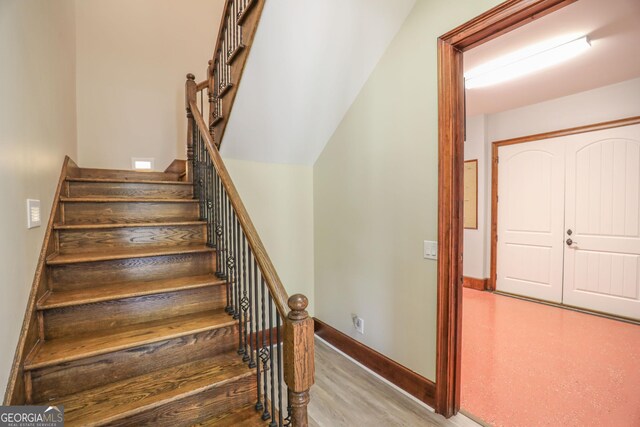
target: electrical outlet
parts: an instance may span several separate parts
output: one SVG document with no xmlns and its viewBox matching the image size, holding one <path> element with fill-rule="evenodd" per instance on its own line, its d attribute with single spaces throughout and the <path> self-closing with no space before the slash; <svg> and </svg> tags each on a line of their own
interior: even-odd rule
<svg viewBox="0 0 640 427">
<path fill-rule="evenodd" d="M 437 253 L 438 249 L 437 245 L 437 241 L 426 241 L 425 239 L 423 249 L 423 255 L 425 259 L 431 259 L 436 260 L 437 258 Z"/>
<path fill-rule="evenodd" d="M 358 333 L 364 334 L 364 320 L 355 314 L 353 314 L 352 317 L 353 324 Z"/>
</svg>

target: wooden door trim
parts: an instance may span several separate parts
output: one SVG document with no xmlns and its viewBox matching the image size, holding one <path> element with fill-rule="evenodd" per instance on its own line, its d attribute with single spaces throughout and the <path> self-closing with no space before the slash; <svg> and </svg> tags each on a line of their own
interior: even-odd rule
<svg viewBox="0 0 640 427">
<path fill-rule="evenodd" d="M 439 140 L 438 203 L 438 267 L 436 384 L 436 412 L 448 417 L 457 413 L 460 405 L 460 382 L 462 291 L 463 188 L 462 181 L 463 168 L 464 120 L 463 52 L 490 40 L 572 3 L 577 0 L 509 0 L 438 38 L 438 136 Z"/>
<path fill-rule="evenodd" d="M 530 135 L 509 139 L 496 141 L 492 143 L 492 153 L 491 166 L 492 170 L 491 179 L 491 223 L 490 240 L 491 244 L 490 257 L 490 277 L 488 283 L 488 290 L 495 291 L 497 278 L 497 256 L 498 204 L 498 151 L 499 147 L 543 140 L 553 138 L 578 134 L 627 126 L 636 124 L 640 124 L 640 116 L 626 118 L 612 121 L 603 122 L 548 132 Z"/>
</svg>

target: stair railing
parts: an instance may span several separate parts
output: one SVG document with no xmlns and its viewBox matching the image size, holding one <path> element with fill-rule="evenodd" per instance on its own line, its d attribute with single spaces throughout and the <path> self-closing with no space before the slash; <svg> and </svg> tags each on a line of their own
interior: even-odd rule
<svg viewBox="0 0 640 427">
<path fill-rule="evenodd" d="M 194 74 L 188 74 L 186 83 L 187 137 L 187 177 L 194 183 L 194 197 L 199 200 L 200 216 L 207 224 L 207 245 L 216 249 L 216 275 L 227 282 L 226 312 L 237 321 L 238 335 L 238 354 L 248 366 L 256 371 L 256 396 L 255 409 L 270 427 L 290 426 L 297 427 L 308 427 L 307 408 L 310 388 L 314 382 L 314 325 L 306 310 L 309 301 L 303 294 L 288 296 L 222 160 L 218 150 L 225 124 L 233 103 L 233 97 L 227 98 L 231 92 L 235 95 L 252 38 L 265 0 L 227 0 L 214 58 L 210 61 L 205 82 L 196 83 Z M 243 29 L 246 25 L 251 37 L 243 39 Z M 208 102 L 204 103 L 206 89 Z"/>
</svg>

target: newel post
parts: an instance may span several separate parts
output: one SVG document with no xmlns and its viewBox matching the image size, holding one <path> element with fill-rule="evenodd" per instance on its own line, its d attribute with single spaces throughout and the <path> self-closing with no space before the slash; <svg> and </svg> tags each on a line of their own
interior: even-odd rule
<svg viewBox="0 0 640 427">
<path fill-rule="evenodd" d="M 308 427 L 307 407 L 309 400 L 309 389 L 314 383 L 314 320 L 308 316 L 306 309 L 308 305 L 308 300 L 303 294 L 297 294 L 289 297 L 288 304 L 290 311 L 288 315 L 288 320 L 285 324 L 284 347 L 284 378 L 288 387 L 289 401 L 291 408 L 291 426 L 296 427 Z"/>
<path fill-rule="evenodd" d="M 186 75 L 187 79 L 185 86 L 185 98 L 187 121 L 187 152 L 186 173 L 187 171 L 186 181 L 193 181 L 193 162 L 194 158 L 193 143 L 193 136 L 195 124 L 193 113 L 190 107 L 190 101 L 196 101 L 197 89 L 195 81 L 195 76 L 190 73 Z"/>
</svg>

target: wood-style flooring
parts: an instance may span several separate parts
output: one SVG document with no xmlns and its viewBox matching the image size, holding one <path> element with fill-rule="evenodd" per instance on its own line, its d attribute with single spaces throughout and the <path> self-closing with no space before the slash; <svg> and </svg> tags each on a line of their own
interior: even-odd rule
<svg viewBox="0 0 640 427">
<path fill-rule="evenodd" d="M 478 427 L 476 423 L 461 414 L 448 419 L 436 414 L 386 383 L 332 348 L 323 341 L 316 337 L 315 348 L 316 383 L 311 389 L 311 402 L 309 408 L 309 423 L 311 427 L 394 426 L 412 427 L 417 426 Z"/>
</svg>

